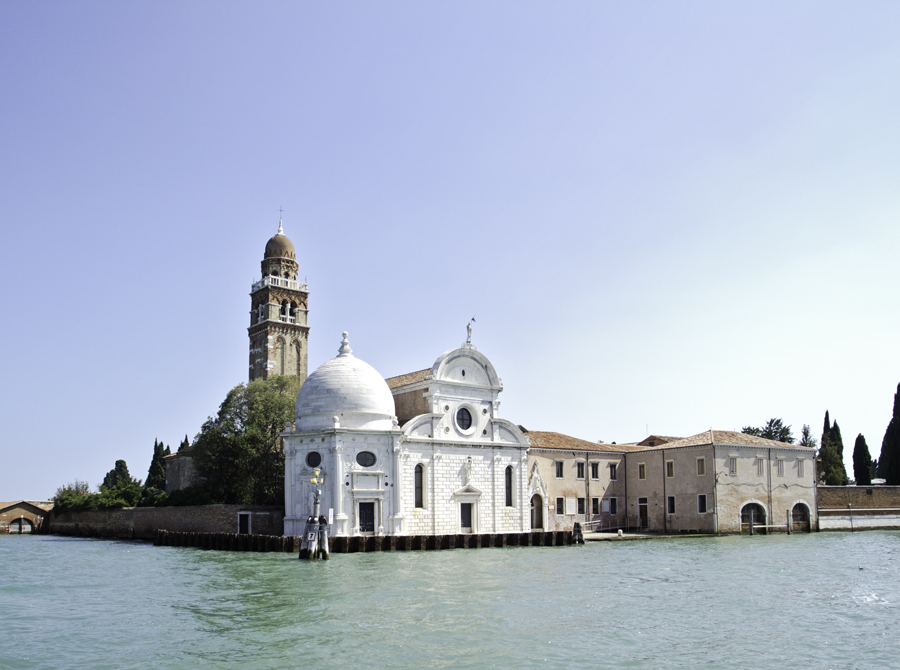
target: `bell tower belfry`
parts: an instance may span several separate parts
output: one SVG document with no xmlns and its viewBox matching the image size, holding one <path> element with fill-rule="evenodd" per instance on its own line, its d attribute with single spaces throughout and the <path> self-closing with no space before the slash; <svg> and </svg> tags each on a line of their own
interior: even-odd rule
<svg viewBox="0 0 900 670">
<path fill-rule="evenodd" d="M 307 318 L 308 306 L 308 285 L 298 281 L 298 268 L 294 245 L 283 232 L 283 222 L 279 221 L 278 233 L 266 243 L 264 258 L 261 263 L 261 279 L 252 285 L 249 336 L 250 341 L 249 364 L 249 381 L 280 375 L 298 376 L 304 381 L 307 376 L 308 332 Z"/>
</svg>

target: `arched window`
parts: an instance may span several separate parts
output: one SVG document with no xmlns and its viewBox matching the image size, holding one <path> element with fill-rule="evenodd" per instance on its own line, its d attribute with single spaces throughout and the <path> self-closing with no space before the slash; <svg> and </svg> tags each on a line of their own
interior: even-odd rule
<svg viewBox="0 0 900 670">
<path fill-rule="evenodd" d="M 302 375 L 301 365 L 302 365 L 301 349 L 301 345 L 299 341 L 295 340 L 293 342 L 293 347 L 295 356 L 296 372 L 297 377 Z"/>
<path fill-rule="evenodd" d="M 507 466 L 505 473 L 505 503 L 508 508 L 513 506 L 513 466 Z"/>
<path fill-rule="evenodd" d="M 285 340 L 279 337 L 276 342 L 276 370 L 278 370 L 278 374 L 283 375 L 285 374 Z"/>
<path fill-rule="evenodd" d="M 414 472 L 415 508 L 424 508 L 424 466 L 421 464 L 416 464 Z"/>
</svg>

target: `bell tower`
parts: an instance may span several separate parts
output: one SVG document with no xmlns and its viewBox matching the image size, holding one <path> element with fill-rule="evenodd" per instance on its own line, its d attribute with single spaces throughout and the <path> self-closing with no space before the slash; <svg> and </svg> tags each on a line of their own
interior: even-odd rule
<svg viewBox="0 0 900 670">
<path fill-rule="evenodd" d="M 298 376 L 305 381 L 307 375 L 308 333 L 307 317 L 308 307 L 308 285 L 298 281 L 298 268 L 294 245 L 284 233 L 281 220 L 277 232 L 266 244 L 264 258 L 261 263 L 261 279 L 252 285 L 249 336 L 250 341 L 249 364 L 249 381 L 280 375 Z"/>
</svg>

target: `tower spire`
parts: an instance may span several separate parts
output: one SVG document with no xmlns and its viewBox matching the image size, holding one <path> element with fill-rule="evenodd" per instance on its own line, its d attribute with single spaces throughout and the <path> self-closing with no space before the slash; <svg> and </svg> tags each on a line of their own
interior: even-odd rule
<svg viewBox="0 0 900 670">
<path fill-rule="evenodd" d="M 284 234 L 283 231 L 282 221 L 283 207 L 279 207 L 279 222 L 278 233 L 276 234 Z"/>
</svg>

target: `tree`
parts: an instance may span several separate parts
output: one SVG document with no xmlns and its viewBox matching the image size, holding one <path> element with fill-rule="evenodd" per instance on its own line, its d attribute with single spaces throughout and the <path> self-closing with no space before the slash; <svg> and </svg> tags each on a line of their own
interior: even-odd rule
<svg viewBox="0 0 900 670">
<path fill-rule="evenodd" d="M 120 459 L 116 461 L 114 468 L 105 475 L 102 485 L 109 489 L 115 488 L 120 484 L 127 484 L 135 481 L 130 475 L 126 462 Z"/>
<path fill-rule="evenodd" d="M 818 446 L 818 441 L 812 435 L 811 430 L 809 425 L 804 424 L 802 428 L 801 437 L 799 444 L 801 446 L 814 448 Z"/>
<path fill-rule="evenodd" d="M 126 462 L 120 459 L 116 461 L 114 469 L 107 473 L 103 482 L 99 487 L 100 491 L 95 501 L 95 507 L 102 508 L 131 507 L 137 505 L 141 499 L 143 489 L 140 480 L 132 478 L 128 470 Z"/>
<path fill-rule="evenodd" d="M 820 466 L 819 474 L 827 485 L 847 485 L 849 481 L 843 461 L 843 445 L 839 427 L 837 423 L 831 424 L 828 411 L 826 411 L 820 450 L 819 454 Z"/>
<path fill-rule="evenodd" d="M 871 485 L 872 459 L 863 434 L 859 434 L 856 439 L 853 454 L 853 461 L 854 477 L 857 485 Z"/>
<path fill-rule="evenodd" d="M 884 478 L 888 485 L 900 485 L 900 385 L 899 383 L 894 398 L 893 413 L 884 436 L 880 456 L 878 460 L 878 476 Z"/>
<path fill-rule="evenodd" d="M 144 484 L 145 489 L 152 489 L 165 490 L 165 468 L 163 458 L 168 450 L 162 443 L 155 440 L 154 445 L 154 449 L 147 477 Z"/>
<path fill-rule="evenodd" d="M 184 439 L 180 444 L 178 448 L 178 452 L 182 452 L 181 451 L 190 449 L 190 443 L 186 434 Z"/>
<path fill-rule="evenodd" d="M 213 502 L 232 504 L 274 504 L 283 500 L 284 474 L 283 440 L 278 436 L 293 418 L 295 399 L 303 381 L 293 376 L 276 376 L 265 380 L 255 380 L 246 385 L 240 384 L 229 391 L 215 418 L 211 417 L 205 422 L 191 447 L 197 472 L 202 482 L 201 487 Z"/>
<path fill-rule="evenodd" d="M 746 426 L 742 428 L 742 433 L 786 443 L 793 444 L 794 440 L 791 431 L 791 425 L 785 426 L 780 418 L 772 418 L 762 428 L 758 427 Z"/>
</svg>

